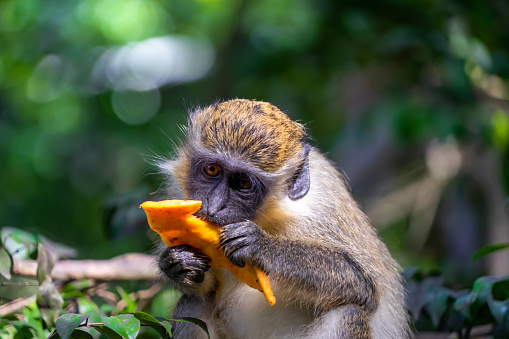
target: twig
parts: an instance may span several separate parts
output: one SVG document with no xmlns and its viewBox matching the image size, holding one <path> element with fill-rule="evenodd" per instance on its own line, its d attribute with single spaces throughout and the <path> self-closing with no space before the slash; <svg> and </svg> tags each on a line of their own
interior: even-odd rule
<svg viewBox="0 0 509 339">
<path fill-rule="evenodd" d="M 36 295 L 24 298 L 19 298 L 11 301 L 5 304 L 0 306 L 0 317 L 10 314 L 22 308 L 27 306 L 32 303 L 36 301 Z"/>
<path fill-rule="evenodd" d="M 2 281 L 4 282 L 0 282 L 0 286 L 41 286 L 36 282 L 20 282 Z"/>
</svg>

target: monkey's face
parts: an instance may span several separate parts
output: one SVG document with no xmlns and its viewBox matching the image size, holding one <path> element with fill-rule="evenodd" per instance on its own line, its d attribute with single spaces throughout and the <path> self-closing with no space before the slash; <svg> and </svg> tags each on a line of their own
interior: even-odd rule
<svg viewBox="0 0 509 339">
<path fill-rule="evenodd" d="M 187 182 L 187 191 L 189 199 L 202 201 L 202 206 L 197 215 L 219 225 L 224 225 L 252 219 L 255 217 L 266 195 L 267 188 L 270 184 L 270 179 L 239 160 L 216 157 L 201 157 L 191 161 L 190 171 Z"/>
</svg>

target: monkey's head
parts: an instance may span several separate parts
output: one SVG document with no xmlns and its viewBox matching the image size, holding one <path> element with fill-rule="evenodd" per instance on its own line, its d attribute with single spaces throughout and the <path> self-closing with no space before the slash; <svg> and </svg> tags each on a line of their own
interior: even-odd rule
<svg viewBox="0 0 509 339">
<path fill-rule="evenodd" d="M 304 196 L 309 191 L 309 174 L 307 166 L 307 158 L 310 148 L 305 140 L 307 136 L 302 125 L 293 121 L 276 107 L 268 103 L 255 101 L 237 99 L 216 104 L 190 113 L 185 144 L 180 150 L 174 173 L 188 198 L 202 201 L 202 207 L 198 214 L 217 224 L 229 224 L 254 218 L 269 191 L 282 190 L 290 198 L 295 200 Z"/>
</svg>

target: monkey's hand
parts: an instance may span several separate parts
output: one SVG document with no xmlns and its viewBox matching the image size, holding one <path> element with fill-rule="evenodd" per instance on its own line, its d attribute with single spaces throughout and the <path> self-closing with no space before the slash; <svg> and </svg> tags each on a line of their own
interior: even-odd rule
<svg viewBox="0 0 509 339">
<path fill-rule="evenodd" d="M 179 245 L 177 246 L 166 248 L 161 254 L 158 261 L 159 268 L 168 278 L 176 283 L 189 286 L 195 284 L 203 282 L 206 274 L 210 267 L 209 262 L 211 260 L 189 245 Z"/>
<path fill-rule="evenodd" d="M 220 237 L 220 243 L 226 257 L 233 264 L 239 267 L 244 267 L 246 261 L 250 262 L 256 265 L 257 263 L 255 259 L 256 255 L 262 247 L 265 235 L 261 229 L 252 221 L 242 221 L 244 222 L 234 223 L 222 226 Z"/>
</svg>

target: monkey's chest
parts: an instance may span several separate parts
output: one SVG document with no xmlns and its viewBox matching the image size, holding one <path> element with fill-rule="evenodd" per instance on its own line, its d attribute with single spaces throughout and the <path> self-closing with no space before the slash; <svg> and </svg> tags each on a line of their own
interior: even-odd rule
<svg viewBox="0 0 509 339">
<path fill-rule="evenodd" d="M 217 292 L 211 324 L 215 332 L 219 334 L 221 338 L 240 338 L 244 339 L 255 338 L 298 338 L 313 320 L 308 311 L 298 307 L 297 303 L 285 304 L 281 297 L 274 306 L 270 306 L 262 293 L 240 282 L 229 273 L 223 271 L 221 279 L 221 286 Z M 277 296 L 277 292 L 281 288 L 271 281 L 272 287 Z"/>
</svg>

